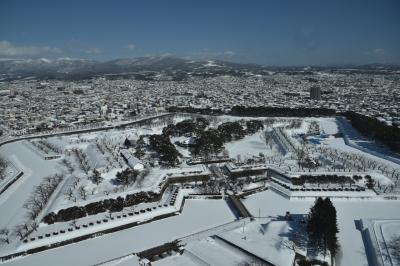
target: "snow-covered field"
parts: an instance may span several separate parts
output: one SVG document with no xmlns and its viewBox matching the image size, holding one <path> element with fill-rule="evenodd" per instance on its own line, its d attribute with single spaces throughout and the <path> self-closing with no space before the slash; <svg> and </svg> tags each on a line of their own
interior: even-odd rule
<svg viewBox="0 0 400 266">
<path fill-rule="evenodd" d="M 243 139 L 237 141 L 229 142 L 225 144 L 225 148 L 229 153 L 230 158 L 237 158 L 239 154 L 243 160 L 252 158 L 254 156 L 259 156 L 260 152 L 267 156 L 270 156 L 274 154 L 274 151 L 269 148 L 266 144 L 263 138 L 263 132 L 259 132 L 252 135 L 245 136 Z"/>
<path fill-rule="evenodd" d="M 0 192 L 5 191 L 6 187 L 8 187 L 10 183 L 12 183 L 15 177 L 16 178 L 21 172 L 12 162 L 11 156 L 7 162 L 6 160 L 6 164 L 2 170 L 1 168 L 0 185 Z"/>
<path fill-rule="evenodd" d="M 360 222 L 360 226 L 363 231 L 364 237 L 369 254 L 374 254 L 370 257 L 375 265 L 384 266 L 396 266 L 400 265 L 400 259 L 398 251 L 400 240 L 400 219 L 362 219 Z"/>
<path fill-rule="evenodd" d="M 0 148 L 0 152 L 3 156 L 6 155 L 12 158 L 15 164 L 20 170 L 24 172 L 24 175 L 20 178 L 8 189 L 0 196 L 0 211 L 1 215 L 0 222 L 0 228 L 7 227 L 11 228 L 14 226 L 19 224 L 25 220 L 26 211 L 23 206 L 27 198 L 33 190 L 33 187 L 39 185 L 43 178 L 53 174 L 60 170 L 60 167 L 57 161 L 46 161 L 24 145 L 18 142 L 16 143 L 8 144 Z"/>
<path fill-rule="evenodd" d="M 107 131 L 54 137 L 39 140 L 46 146 L 40 150 L 30 143 L 22 141 L 0 146 L 0 155 L 12 162 L 15 169 L 8 168 L 9 176 L 23 170 L 24 175 L 0 195 L 0 228 L 12 229 L 27 222 L 27 211 L 24 204 L 35 188 L 47 177 L 57 173 L 65 176 L 44 208 L 39 218 L 50 212 L 73 206 L 83 206 L 87 203 L 143 191 L 160 192 L 159 184 L 172 176 L 182 176 L 192 172 L 211 173 L 205 165 L 187 165 L 184 160 L 178 168 L 164 168 L 154 163 L 151 152 L 146 153 L 145 174 L 125 186 L 116 181 L 116 174 L 129 166 L 120 153 L 122 148 L 134 155 L 136 148 L 124 146 L 125 138 L 136 142 L 141 135 L 160 134 L 168 122 L 161 120 L 150 125 L 128 128 L 122 130 L 112 129 Z M 308 174 L 312 173 L 327 174 L 370 174 L 376 183 L 376 190 L 384 195 L 396 195 L 400 191 L 398 181 L 400 165 L 379 156 L 346 145 L 344 139 L 333 135 L 340 132 L 341 128 L 335 118 L 307 118 L 302 120 L 293 118 L 275 119 L 265 118 L 266 125 L 281 128 L 285 138 L 293 148 L 286 154 L 281 153 L 277 143 L 267 140 L 264 130 L 224 144 L 229 157 L 240 163 L 238 167 L 255 167 L 256 163 L 276 167 L 287 173 Z M 140 251 L 215 226 L 234 220 L 234 216 L 223 200 L 200 200 L 187 200 L 182 213 L 176 216 L 142 225 L 107 235 L 39 253 L 9 262 L 10 265 L 89 265 L 133 252 Z M 368 263 L 361 234 L 356 228 L 355 221 L 361 219 L 400 219 L 400 201 L 384 199 L 371 190 L 355 195 L 347 190 L 335 195 L 352 199 L 333 199 L 338 213 L 339 237 L 342 252 L 338 261 L 340 265 L 364 265 Z M 313 191 L 297 192 L 296 197 L 309 197 L 302 200 L 289 200 L 269 190 L 248 197 L 244 202 L 253 215 L 272 218 L 287 213 L 306 214 L 313 202 L 315 196 L 325 196 L 330 194 L 317 194 Z M 199 241 L 189 243 L 187 254 L 158 261 L 155 265 L 190 265 L 194 257 L 203 258 L 207 261 L 220 265 L 235 264 L 254 259 L 228 248 L 215 238 L 204 238 Z M 268 236 L 260 237 L 257 231 L 261 224 L 249 224 L 241 228 L 219 235 L 237 245 L 250 250 L 261 258 L 263 251 L 254 249 L 254 242 L 264 246 L 288 230 L 287 224 L 270 223 Z M 145 221 L 157 215 L 176 212 L 180 206 L 158 207 L 168 202 L 170 194 L 166 193 L 160 202 L 140 204 L 133 209 L 156 207 L 153 212 L 138 215 L 84 229 L 93 232 L 134 221 Z M 5 248 L 0 245 L 0 255 L 37 246 L 37 238 L 33 244 L 14 241 Z M 39 224 L 38 231 L 32 232 L 31 238 L 68 227 L 68 222 L 53 225 Z M 224 122 L 241 120 L 264 119 L 264 118 L 210 117 L 210 126 L 214 127 Z M 270 255 L 274 263 L 278 265 L 289 263 L 289 250 Z M 43 154 L 48 145 L 59 151 L 60 159 L 45 160 Z M 299 159 L 303 154 L 319 163 L 312 169 L 300 165 Z M 399 227 L 386 225 L 382 227 L 382 239 L 389 239 Z M 79 224 L 101 221 L 107 213 L 77 219 Z M 185 147 L 175 146 L 185 159 L 191 157 L 190 151 Z M 98 170 L 102 178 L 100 183 L 93 182 L 93 169 Z M 121 216 L 130 211 L 126 207 L 122 212 L 113 214 Z M 188 117 L 179 117 L 169 122 L 178 122 Z M 171 141 L 182 141 L 184 137 L 175 137 Z M 317 125 L 319 133 L 309 132 Z M 229 257 L 223 264 L 218 264 L 223 257 Z M 82 235 L 72 232 L 67 238 Z M 254 183 L 244 185 L 248 189 L 254 187 Z M 177 202 L 184 196 L 180 191 Z M 41 244 L 48 244 L 45 239 L 41 239 Z M 364 179 L 357 185 L 364 186 Z M 241 238 L 244 231 L 246 239 Z M 206 250 L 218 250 L 213 253 Z M 137 258 L 131 258 L 135 264 Z"/>
<path fill-rule="evenodd" d="M 153 265 L 157 266 L 188 265 L 204 265 L 205 262 L 209 265 L 219 265 L 223 266 L 240 265 L 254 260 L 254 257 L 242 252 L 238 249 L 231 246 L 220 239 L 215 237 L 208 237 L 200 240 L 191 242 L 185 246 L 185 249 L 182 255 L 176 254 L 161 260 L 156 261 Z"/>
<path fill-rule="evenodd" d="M 362 219 L 368 218 L 381 219 L 400 219 L 400 201 L 381 200 L 377 199 L 373 200 L 360 200 L 362 199 L 341 200 L 333 199 L 333 203 L 336 208 L 337 212 L 339 231 L 339 243 L 341 247 L 341 253 L 338 261 L 339 265 L 348 266 L 346 265 L 361 266 L 368 265 L 366 251 L 361 233 L 356 227 L 356 221 Z M 308 213 L 310 208 L 313 204 L 315 200 L 289 200 L 281 196 L 270 190 L 269 190 L 248 197 L 244 202 L 245 205 L 253 215 L 269 216 L 273 217 L 285 215 L 286 211 L 290 211 L 293 214 L 303 214 Z"/>
<path fill-rule="evenodd" d="M 206 229 L 234 220 L 235 217 L 224 200 L 187 200 L 185 206 L 181 215 L 176 216 L 157 221 L 110 234 L 58 248 L 20 258 L 7 262 L 7 265 L 64 265 L 68 266 L 73 265 L 91 265 L 134 252 L 138 252 L 173 240 Z"/>
<path fill-rule="evenodd" d="M 287 221 L 274 221 L 270 219 L 260 219 L 243 225 L 243 227 L 231 231 L 225 232 L 217 236 L 257 256 L 266 260 L 274 265 L 292 265 L 294 260 L 295 252 L 285 245 L 285 242 L 289 240 L 290 231 L 291 229 Z"/>
</svg>

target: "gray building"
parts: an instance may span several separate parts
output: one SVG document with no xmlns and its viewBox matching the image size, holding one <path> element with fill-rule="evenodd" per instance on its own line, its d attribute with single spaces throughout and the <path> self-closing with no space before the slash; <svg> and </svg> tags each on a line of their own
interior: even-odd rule
<svg viewBox="0 0 400 266">
<path fill-rule="evenodd" d="M 320 87 L 314 86 L 310 88 L 310 99 L 317 100 L 321 100 L 321 92 Z"/>
</svg>

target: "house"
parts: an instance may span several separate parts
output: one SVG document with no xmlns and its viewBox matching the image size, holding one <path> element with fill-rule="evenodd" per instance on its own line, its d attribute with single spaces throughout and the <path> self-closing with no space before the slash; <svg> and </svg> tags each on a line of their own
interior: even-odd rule
<svg viewBox="0 0 400 266">
<path fill-rule="evenodd" d="M 196 146 L 197 142 L 197 139 L 193 137 L 188 137 L 186 138 L 182 141 L 181 142 L 177 142 L 176 144 L 183 147 L 191 147 Z"/>
</svg>

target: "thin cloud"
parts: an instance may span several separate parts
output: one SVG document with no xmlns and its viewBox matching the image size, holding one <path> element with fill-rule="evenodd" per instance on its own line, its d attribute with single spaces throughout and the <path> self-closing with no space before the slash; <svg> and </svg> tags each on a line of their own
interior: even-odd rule
<svg viewBox="0 0 400 266">
<path fill-rule="evenodd" d="M 127 48 L 130 50 L 135 50 L 136 49 L 136 45 L 132 43 L 131 43 L 127 45 Z"/>
<path fill-rule="evenodd" d="M 375 50 L 374 48 L 374 52 L 373 50 L 374 54 L 375 54 L 379 56 L 382 56 L 386 54 L 386 53 L 385 49 L 381 48 L 376 48 Z"/>
<path fill-rule="evenodd" d="M 232 51 L 228 50 L 226 51 L 224 51 L 224 55 L 229 58 L 233 57 L 236 53 Z"/>
<path fill-rule="evenodd" d="M 231 59 L 231 58 L 236 56 L 237 54 L 233 51 L 229 50 L 221 51 L 214 52 L 216 51 L 211 51 L 207 48 L 205 48 L 197 52 L 195 52 L 190 55 L 186 56 L 186 58 L 195 59 L 202 59 L 200 60 L 209 59 Z"/>
<path fill-rule="evenodd" d="M 0 57 L 14 57 L 35 56 L 44 55 L 59 54 L 63 52 L 60 48 L 44 46 L 16 46 L 10 42 L 5 40 L 1 41 L 0 42 Z"/>
<path fill-rule="evenodd" d="M 103 53 L 103 50 L 100 48 L 92 47 L 94 48 L 90 48 L 86 50 L 86 53 L 91 54 L 99 54 Z"/>
</svg>

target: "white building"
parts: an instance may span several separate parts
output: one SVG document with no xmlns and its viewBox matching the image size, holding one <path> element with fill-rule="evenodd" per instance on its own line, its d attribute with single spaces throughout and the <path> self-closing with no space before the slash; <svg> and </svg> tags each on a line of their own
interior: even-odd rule
<svg viewBox="0 0 400 266">
<path fill-rule="evenodd" d="M 129 166 L 133 169 L 139 171 L 144 169 L 144 166 L 142 162 L 137 158 L 131 154 L 128 150 L 124 149 L 120 151 L 121 155 L 126 161 Z"/>
</svg>

